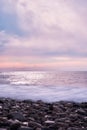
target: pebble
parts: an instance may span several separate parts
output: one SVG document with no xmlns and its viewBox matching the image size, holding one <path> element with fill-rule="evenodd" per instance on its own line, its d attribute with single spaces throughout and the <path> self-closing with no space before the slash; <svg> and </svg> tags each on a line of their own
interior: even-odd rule
<svg viewBox="0 0 87 130">
<path fill-rule="evenodd" d="M 5 128 L 0 128 L 0 130 L 8 130 Z"/>
<path fill-rule="evenodd" d="M 13 123 L 12 125 L 11 123 L 10 130 L 18 130 L 16 129 L 20 128 L 21 124 L 20 126 L 20 123 Z"/>
<path fill-rule="evenodd" d="M 36 128 L 37 127 L 42 128 L 42 125 L 41 124 L 36 122 L 30 121 L 28 124 L 29 127 L 33 127 Z"/>
<path fill-rule="evenodd" d="M 56 121 L 52 121 L 48 120 L 44 122 L 47 124 L 54 124 L 55 122 Z"/>
<path fill-rule="evenodd" d="M 83 114 L 82 115 L 87 113 L 81 108 L 79 110 L 78 108 L 75 112 L 79 114 Z"/>
<path fill-rule="evenodd" d="M 16 130 L 34 130 L 32 128 L 28 127 L 21 127 Z"/>
<path fill-rule="evenodd" d="M 25 121 L 25 117 L 19 112 L 14 112 L 9 114 L 8 113 L 8 118 L 13 119 L 18 119 L 20 121 Z"/>
<path fill-rule="evenodd" d="M 0 106 L 0 109 L 2 109 L 2 106 Z"/>
<path fill-rule="evenodd" d="M 24 122 L 22 123 L 24 126 L 28 126 L 28 122 Z"/>
<path fill-rule="evenodd" d="M 39 100 L 40 101 L 34 102 L 36 101 L 27 100 L 23 101 L 19 101 L 7 98 L 8 99 L 0 99 L 0 130 L 87 130 L 87 103 L 79 103 L 67 101 L 63 101 L 52 103 L 45 103 Z"/>
</svg>

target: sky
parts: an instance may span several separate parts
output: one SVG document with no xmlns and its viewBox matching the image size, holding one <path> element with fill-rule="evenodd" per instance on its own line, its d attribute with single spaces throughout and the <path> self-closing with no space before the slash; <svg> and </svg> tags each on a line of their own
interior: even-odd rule
<svg viewBox="0 0 87 130">
<path fill-rule="evenodd" d="M 87 0 L 0 0 L 0 69 L 16 69 L 43 70 L 66 70 L 79 71 L 79 70 L 83 71 L 87 70 Z"/>
</svg>

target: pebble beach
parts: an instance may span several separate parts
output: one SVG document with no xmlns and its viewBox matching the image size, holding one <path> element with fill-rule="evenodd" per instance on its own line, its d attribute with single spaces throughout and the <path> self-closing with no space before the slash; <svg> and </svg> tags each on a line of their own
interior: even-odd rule
<svg viewBox="0 0 87 130">
<path fill-rule="evenodd" d="M 48 103 L 44 102 L 40 100 L 36 101 L 28 100 L 16 100 L 8 98 L 0 98 L 0 130 L 87 130 L 87 102 L 78 103 L 76 102 L 67 101 L 63 101 Z"/>
</svg>

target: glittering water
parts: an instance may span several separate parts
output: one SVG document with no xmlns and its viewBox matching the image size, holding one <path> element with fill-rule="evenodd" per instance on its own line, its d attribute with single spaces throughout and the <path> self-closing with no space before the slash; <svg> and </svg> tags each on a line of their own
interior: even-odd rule
<svg viewBox="0 0 87 130">
<path fill-rule="evenodd" d="M 68 100 L 81 102 L 83 101 L 87 101 L 87 72 L 54 72 L 36 71 L 17 71 L 15 72 L 1 72 L 0 75 L 0 97 L 7 97 L 19 99 L 26 99 L 41 100 L 50 102 L 62 100 Z"/>
</svg>

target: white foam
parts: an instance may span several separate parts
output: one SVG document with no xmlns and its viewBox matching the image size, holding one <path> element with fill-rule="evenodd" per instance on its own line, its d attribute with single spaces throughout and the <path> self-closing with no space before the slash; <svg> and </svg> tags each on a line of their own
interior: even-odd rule
<svg viewBox="0 0 87 130">
<path fill-rule="evenodd" d="M 7 85 L 1 85 L 0 88 L 0 97 L 6 97 L 18 99 L 23 99 L 21 100 L 26 99 L 39 100 L 48 101 L 46 102 L 51 102 L 63 100 L 75 101 L 78 102 L 87 101 L 87 87 L 64 87 L 60 86 L 62 87 L 53 86 L 55 87 L 51 86 L 53 87 L 41 86 L 23 86 Z"/>
</svg>

